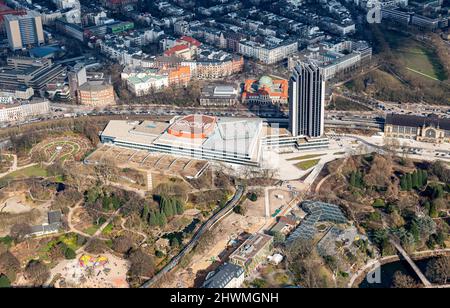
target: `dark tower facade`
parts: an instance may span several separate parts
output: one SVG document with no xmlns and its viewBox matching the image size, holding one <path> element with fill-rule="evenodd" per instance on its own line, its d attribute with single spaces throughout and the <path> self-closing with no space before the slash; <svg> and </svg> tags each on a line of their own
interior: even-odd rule
<svg viewBox="0 0 450 308">
<path fill-rule="evenodd" d="M 289 81 L 289 129 L 294 137 L 299 136 L 304 136 L 313 138 L 320 137 L 324 134 L 324 107 L 325 83 L 322 72 L 318 66 L 312 63 L 306 63 L 300 62 L 294 69 L 291 77 Z"/>
</svg>

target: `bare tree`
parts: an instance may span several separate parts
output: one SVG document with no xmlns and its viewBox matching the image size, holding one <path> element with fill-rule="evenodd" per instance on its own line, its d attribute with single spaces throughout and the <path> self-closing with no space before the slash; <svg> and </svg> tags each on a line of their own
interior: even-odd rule
<svg viewBox="0 0 450 308">
<path fill-rule="evenodd" d="M 9 279 L 11 281 L 15 280 L 16 274 L 20 269 L 20 262 L 11 252 L 7 251 L 1 254 L 0 255 L 0 274 L 2 274 L 6 275 Z"/>
<path fill-rule="evenodd" d="M 20 223 L 12 226 L 10 230 L 10 235 L 16 242 L 20 242 L 24 240 L 25 239 L 27 235 L 31 233 L 31 228 L 28 224 L 24 223 Z"/>
<path fill-rule="evenodd" d="M 36 260 L 31 260 L 27 265 L 25 269 L 24 274 L 25 278 L 32 283 L 32 286 L 41 286 L 47 281 L 50 276 L 50 272 L 48 268 L 45 264 L 40 261 Z"/>
<path fill-rule="evenodd" d="M 128 252 L 133 247 L 133 243 L 131 239 L 128 236 L 122 235 L 113 239 L 112 248 L 113 250 L 122 254 L 124 254 Z"/>
<path fill-rule="evenodd" d="M 392 174 L 392 160 L 380 155 L 375 155 L 369 172 L 364 178 L 364 181 L 367 185 L 372 186 L 383 187 L 387 187 L 390 182 L 391 182 L 390 178 Z"/>
<path fill-rule="evenodd" d="M 411 276 L 401 273 L 403 272 L 397 271 L 394 275 L 392 285 L 393 288 L 419 288 L 420 286 Z"/>
</svg>

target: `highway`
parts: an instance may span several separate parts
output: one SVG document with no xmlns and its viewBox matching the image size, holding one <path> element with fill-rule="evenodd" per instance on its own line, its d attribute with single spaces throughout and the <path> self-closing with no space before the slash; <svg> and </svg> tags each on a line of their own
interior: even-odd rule
<svg viewBox="0 0 450 308">
<path fill-rule="evenodd" d="M 201 226 L 193 237 L 187 245 L 161 270 L 153 277 L 142 285 L 141 288 L 149 288 L 153 286 L 161 277 L 169 272 L 178 265 L 182 258 L 190 252 L 197 244 L 202 235 L 206 233 L 214 224 L 220 220 L 225 216 L 235 207 L 242 196 L 244 191 L 244 186 L 237 186 L 235 194 L 231 200 L 229 200 L 225 207 L 224 207 L 216 213 L 205 223 Z"/>
</svg>

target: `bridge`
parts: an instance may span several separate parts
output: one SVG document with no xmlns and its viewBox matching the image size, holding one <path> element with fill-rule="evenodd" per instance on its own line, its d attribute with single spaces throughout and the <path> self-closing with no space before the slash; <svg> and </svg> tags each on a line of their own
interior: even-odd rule
<svg viewBox="0 0 450 308">
<path fill-rule="evenodd" d="M 408 254 L 399 243 L 392 238 L 389 241 L 398 251 L 402 256 L 409 264 L 421 281 L 426 288 L 430 288 L 433 287 L 432 285 L 422 272 L 410 257 Z"/>
</svg>

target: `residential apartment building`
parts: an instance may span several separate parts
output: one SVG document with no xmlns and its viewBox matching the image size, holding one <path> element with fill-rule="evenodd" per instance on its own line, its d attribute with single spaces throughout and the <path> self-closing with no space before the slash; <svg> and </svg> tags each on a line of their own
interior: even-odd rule
<svg viewBox="0 0 450 308">
<path fill-rule="evenodd" d="M 41 101 L 43 102 L 29 103 L 25 104 L 5 105 L 0 106 L 0 122 L 10 122 L 23 121 L 27 119 L 43 115 L 49 114 L 50 110 L 48 101 Z"/>
<path fill-rule="evenodd" d="M 196 72 L 195 76 L 200 79 L 218 79 L 233 75 L 242 71 L 244 67 L 244 61 L 243 57 L 235 56 L 231 56 L 224 57 L 204 57 L 199 59 L 196 64 Z"/>
<path fill-rule="evenodd" d="M 126 78 L 127 89 L 134 95 L 138 97 L 148 95 L 165 88 L 169 86 L 168 75 L 164 75 L 155 73 L 148 74 L 140 73 L 127 79 Z"/>
<path fill-rule="evenodd" d="M 180 66 L 176 68 L 144 68 L 126 67 L 120 76 L 126 83 L 128 90 L 136 96 L 145 96 L 170 86 L 187 86 L 191 79 L 191 72 L 189 66 Z"/>
<path fill-rule="evenodd" d="M 273 64 L 279 62 L 288 58 L 288 56 L 298 51 L 298 41 L 290 41 L 278 40 L 275 38 L 272 39 L 277 41 L 273 42 L 267 40 L 265 44 L 247 40 L 240 40 L 238 48 L 238 52 L 243 55 L 260 61 L 265 64 Z"/>
</svg>

